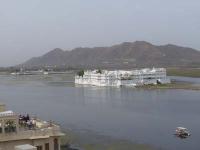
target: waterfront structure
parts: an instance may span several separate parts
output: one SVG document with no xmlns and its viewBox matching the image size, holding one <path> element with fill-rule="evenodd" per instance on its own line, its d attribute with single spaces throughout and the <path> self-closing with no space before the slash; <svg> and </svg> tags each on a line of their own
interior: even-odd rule
<svg viewBox="0 0 200 150">
<path fill-rule="evenodd" d="M 75 83 L 78 84 L 100 86 L 133 86 L 133 87 L 142 85 L 155 84 L 163 84 L 170 83 L 170 79 L 167 77 L 165 68 L 155 68 L 149 69 L 151 68 L 144 68 L 146 69 L 134 70 L 128 70 L 130 71 L 122 70 L 109 71 L 107 70 L 94 70 L 82 71 L 78 73 L 75 77 Z"/>
<path fill-rule="evenodd" d="M 31 146 L 36 148 L 36 150 L 60 150 L 60 137 L 64 135 L 61 131 L 59 126 L 51 122 L 42 121 L 42 120 L 36 118 L 32 118 L 28 115 L 25 117 L 17 114 L 12 111 L 6 111 L 5 109 L 5 105 L 0 104 L 0 150 L 17 150 L 24 147 L 28 147 L 27 145 Z"/>
<path fill-rule="evenodd" d="M 10 73 L 12 74 L 10 75 L 48 75 L 49 74 L 48 71 L 43 70 L 43 69 L 35 71 L 31 70 L 33 71 L 27 71 L 22 68 L 20 68 L 20 71 Z"/>
</svg>

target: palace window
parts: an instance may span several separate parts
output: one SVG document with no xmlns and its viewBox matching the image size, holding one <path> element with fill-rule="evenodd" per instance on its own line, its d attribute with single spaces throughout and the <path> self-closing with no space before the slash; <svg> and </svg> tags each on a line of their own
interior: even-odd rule
<svg viewBox="0 0 200 150">
<path fill-rule="evenodd" d="M 42 146 L 36 146 L 37 148 L 37 150 L 43 150 Z"/>
<path fill-rule="evenodd" d="M 45 143 L 45 150 L 49 150 L 49 143 Z"/>
<path fill-rule="evenodd" d="M 59 150 L 59 148 L 58 139 L 56 137 L 54 140 L 54 150 Z"/>
<path fill-rule="evenodd" d="M 1 121 L 0 124 L 0 135 L 3 131 L 3 127 Z"/>
</svg>

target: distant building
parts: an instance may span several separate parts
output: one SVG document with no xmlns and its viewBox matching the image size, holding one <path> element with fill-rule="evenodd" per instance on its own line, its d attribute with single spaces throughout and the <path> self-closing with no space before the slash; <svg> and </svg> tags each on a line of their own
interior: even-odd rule
<svg viewBox="0 0 200 150">
<path fill-rule="evenodd" d="M 91 70 L 85 71 L 80 73 L 75 76 L 75 83 L 78 84 L 90 85 L 99 86 L 133 86 L 153 84 L 163 84 L 170 83 L 170 79 L 167 77 L 165 68 L 156 68 L 148 69 L 150 68 L 146 68 L 144 69 L 127 71 L 123 70 L 110 71 L 106 70 Z"/>
<path fill-rule="evenodd" d="M 59 126 L 52 123 L 51 123 L 34 118 L 29 117 L 28 115 L 25 117 L 20 115 L 20 116 L 15 113 L 12 111 L 5 111 L 5 105 L 0 104 L 0 150 L 19 150 L 27 148 L 31 149 L 35 150 L 60 150 L 60 137 L 64 135 L 61 131 Z M 32 145 L 32 149 L 31 148 Z"/>
</svg>

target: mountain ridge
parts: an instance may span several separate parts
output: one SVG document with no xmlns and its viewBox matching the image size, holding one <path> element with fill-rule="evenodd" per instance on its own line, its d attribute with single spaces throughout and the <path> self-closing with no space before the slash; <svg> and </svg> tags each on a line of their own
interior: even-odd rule
<svg viewBox="0 0 200 150">
<path fill-rule="evenodd" d="M 31 67 L 54 66 L 61 66 L 77 68 L 124 68 L 147 67 L 196 67 L 200 66 L 200 51 L 191 48 L 179 46 L 171 44 L 161 45 L 157 46 L 145 41 L 137 41 L 133 42 L 126 42 L 108 47 L 95 47 L 91 48 L 87 47 L 82 47 L 76 48 L 70 51 L 64 50 L 57 48 L 39 57 L 34 57 L 25 62 L 20 66 Z"/>
</svg>

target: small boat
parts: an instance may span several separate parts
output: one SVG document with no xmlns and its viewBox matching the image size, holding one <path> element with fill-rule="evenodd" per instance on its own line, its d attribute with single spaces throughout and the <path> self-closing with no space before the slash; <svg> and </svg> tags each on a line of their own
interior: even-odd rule
<svg viewBox="0 0 200 150">
<path fill-rule="evenodd" d="M 175 131 L 175 135 L 181 138 L 186 138 L 191 135 L 187 129 L 188 128 L 181 127 L 177 127 Z"/>
</svg>

